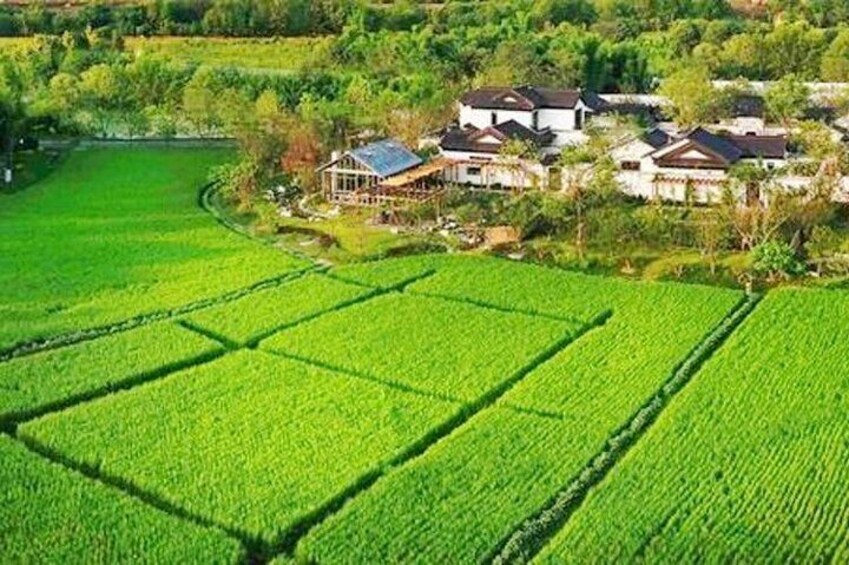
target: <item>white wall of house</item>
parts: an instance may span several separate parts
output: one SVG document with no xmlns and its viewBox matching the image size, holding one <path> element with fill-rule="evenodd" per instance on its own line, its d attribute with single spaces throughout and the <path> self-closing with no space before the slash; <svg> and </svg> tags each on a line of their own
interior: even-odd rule
<svg viewBox="0 0 849 565">
<path fill-rule="evenodd" d="M 453 167 L 447 169 L 445 177 L 447 181 L 470 185 L 483 188 L 500 186 L 504 188 L 541 188 L 546 179 L 546 168 L 539 163 L 523 162 L 521 169 L 510 168 L 502 157 L 493 154 L 456 151 L 443 151 L 443 156 L 457 162 Z"/>
<path fill-rule="evenodd" d="M 485 109 L 460 104 L 459 124 L 463 126 L 470 124 L 477 128 L 482 129 L 493 125 L 492 114 L 496 114 L 496 119 L 495 123 L 498 124 L 513 120 L 529 128 L 532 128 L 532 112 L 528 111 Z"/>
<path fill-rule="evenodd" d="M 484 109 L 461 104 L 459 114 L 459 124 L 463 126 L 470 124 L 477 128 L 482 129 L 493 125 L 493 113 L 495 117 L 495 125 L 512 120 L 537 131 L 550 128 L 555 135 L 552 145 L 559 148 L 566 145 L 583 143 L 587 141 L 587 137 L 582 131 L 590 112 L 583 103 L 579 102 L 575 109 L 560 109 L 544 108 L 531 111 Z M 577 129 L 576 116 L 580 112 L 581 129 Z M 533 117 L 536 113 L 536 123 Z"/>
</svg>

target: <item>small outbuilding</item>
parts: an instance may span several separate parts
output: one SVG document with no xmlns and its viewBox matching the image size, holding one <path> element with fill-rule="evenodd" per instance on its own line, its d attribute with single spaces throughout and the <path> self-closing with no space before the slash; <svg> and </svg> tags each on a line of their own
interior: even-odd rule
<svg viewBox="0 0 849 565">
<path fill-rule="evenodd" d="M 442 188 L 442 172 L 449 164 L 442 159 L 427 163 L 397 140 L 385 139 L 333 155 L 330 162 L 319 168 L 323 193 L 329 201 L 345 205 L 376 206 L 404 200 L 422 201 L 438 195 Z"/>
</svg>

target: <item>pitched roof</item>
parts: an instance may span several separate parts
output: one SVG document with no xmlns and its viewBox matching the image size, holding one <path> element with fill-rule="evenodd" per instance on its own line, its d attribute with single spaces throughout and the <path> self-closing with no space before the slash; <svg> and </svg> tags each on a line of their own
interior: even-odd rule
<svg viewBox="0 0 849 565">
<path fill-rule="evenodd" d="M 514 120 L 510 120 L 496 125 L 481 129 L 470 126 L 461 129 L 457 128 L 451 130 L 441 139 L 440 148 L 447 150 L 493 153 L 498 153 L 502 142 L 512 139 L 517 139 L 530 142 L 538 146 L 546 145 L 553 140 L 554 134 L 548 130 L 536 132 Z M 481 141 L 489 136 L 497 139 L 499 143 Z"/>
<path fill-rule="evenodd" d="M 500 133 L 507 138 L 525 140 L 539 145 L 544 144 L 553 138 L 553 134 L 548 130 L 544 130 L 537 132 L 514 120 L 510 120 L 485 129 L 481 131 L 494 130 Z"/>
<path fill-rule="evenodd" d="M 597 97 L 572 89 L 557 89 L 524 85 L 516 87 L 486 87 L 475 89 L 465 93 L 460 99 L 461 103 L 478 108 L 516 110 L 531 110 L 540 108 L 573 109 L 583 98 L 588 107 L 595 108 L 584 98 L 591 98 L 598 107 L 603 101 Z"/>
<path fill-rule="evenodd" d="M 779 159 L 785 157 L 787 149 L 787 136 L 777 135 L 770 136 L 762 135 L 753 136 L 749 135 L 731 135 L 727 137 L 742 153 L 742 158 L 754 158 Z"/>
<path fill-rule="evenodd" d="M 658 128 L 653 128 L 641 136 L 644 141 L 656 149 L 658 149 L 670 143 L 673 139 L 668 133 Z"/>
<path fill-rule="evenodd" d="M 737 135 L 715 134 L 698 126 L 679 139 L 674 139 L 657 149 L 652 155 L 655 160 L 660 163 L 668 163 L 663 166 L 678 166 L 683 162 L 681 157 L 682 152 L 686 151 L 690 144 L 695 145 L 708 154 L 709 159 L 701 166 L 716 168 L 726 168 L 742 159 L 753 158 L 762 158 L 781 159 L 786 156 L 787 142 L 786 136 L 776 135 L 769 136 L 763 135 Z M 687 160 L 686 155 L 683 159 Z"/>
<path fill-rule="evenodd" d="M 422 159 L 398 141 L 393 139 L 384 139 L 348 151 L 347 154 L 383 178 L 394 175 L 423 163 Z"/>
<path fill-rule="evenodd" d="M 743 151 L 727 138 L 712 133 L 700 127 L 696 127 L 685 136 L 688 139 L 713 152 L 729 163 L 733 163 L 740 159 L 743 155 Z"/>
</svg>

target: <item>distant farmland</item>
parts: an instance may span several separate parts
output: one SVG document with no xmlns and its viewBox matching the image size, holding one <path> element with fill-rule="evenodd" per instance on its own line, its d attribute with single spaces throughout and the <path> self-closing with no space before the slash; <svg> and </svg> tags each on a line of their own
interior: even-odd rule
<svg viewBox="0 0 849 565">
<path fill-rule="evenodd" d="M 232 67 L 249 70 L 281 72 L 294 72 L 320 57 L 323 50 L 328 49 L 331 41 L 331 37 L 311 38 L 221 38 L 199 37 L 194 38 L 172 37 L 124 37 L 126 51 L 134 53 L 158 54 L 173 62 L 185 64 L 200 64 L 218 67 Z M 24 48 L 32 44 L 32 38 L 26 37 L 14 38 L 0 38 L 0 48 Z"/>
<path fill-rule="evenodd" d="M 158 53 L 175 62 L 204 64 L 219 67 L 232 67 L 281 71 L 296 71 L 302 68 L 307 62 L 316 58 L 322 50 L 329 47 L 330 38 L 293 38 L 259 39 L 153 37 L 149 38 L 127 37 L 125 43 L 127 50 L 135 52 Z"/>
</svg>

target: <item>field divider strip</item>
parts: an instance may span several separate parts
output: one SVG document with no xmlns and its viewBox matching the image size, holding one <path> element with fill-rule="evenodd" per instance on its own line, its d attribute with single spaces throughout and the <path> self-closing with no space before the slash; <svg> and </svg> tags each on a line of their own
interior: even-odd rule
<svg viewBox="0 0 849 565">
<path fill-rule="evenodd" d="M 191 332 L 201 335 L 201 336 L 218 343 L 229 350 L 235 350 L 241 347 L 238 343 L 219 333 L 199 325 L 189 320 L 181 319 L 174 322 L 178 325 Z"/>
<path fill-rule="evenodd" d="M 371 291 L 321 310 L 275 327 L 252 337 L 245 342 L 245 346 L 249 348 L 257 348 L 262 341 L 280 332 L 317 319 L 325 315 L 333 313 L 370 300 L 384 294 L 380 289 L 372 289 Z"/>
<path fill-rule="evenodd" d="M 405 290 L 406 294 L 423 296 L 436 299 L 469 305 L 505 313 L 516 314 L 578 324 L 584 324 L 588 320 L 569 316 L 562 316 L 534 310 L 521 309 L 503 306 L 489 302 L 466 297 L 459 297 L 438 293 L 413 290 Z"/>
<path fill-rule="evenodd" d="M 466 400 L 404 384 L 399 382 L 377 377 L 373 375 L 357 371 L 311 358 L 283 351 L 262 349 L 263 352 L 276 356 L 312 366 L 335 373 L 342 377 L 352 378 L 370 382 L 396 390 L 440 401 L 462 404 L 468 404 Z"/>
<path fill-rule="evenodd" d="M 51 413 L 63 411 L 93 400 L 164 378 L 174 373 L 193 367 L 208 363 L 225 355 L 229 350 L 222 348 L 218 348 L 183 360 L 164 365 L 152 370 L 143 372 L 107 385 L 66 397 L 60 400 L 45 404 L 36 408 L 15 412 L 0 418 L 0 430 L 4 430 L 14 434 L 18 426 Z"/>
<path fill-rule="evenodd" d="M 330 278 L 337 281 L 361 287 L 382 290 L 392 290 L 405 291 L 407 286 L 434 275 L 438 272 L 436 268 L 427 268 L 416 274 L 406 278 L 399 282 L 392 285 L 383 286 L 385 285 L 367 283 L 351 278 L 340 275 L 329 270 L 322 272 L 322 276 Z M 370 262 L 365 262 L 357 264 L 367 264 Z"/>
<path fill-rule="evenodd" d="M 256 348 L 260 346 L 261 342 L 280 332 L 308 322 L 318 318 L 368 301 L 394 292 L 403 293 L 407 286 L 435 274 L 435 270 L 429 270 L 409 278 L 389 287 L 363 287 L 371 290 L 371 291 L 351 299 L 293 321 L 285 323 L 250 339 L 246 343 L 247 348 Z"/>
<path fill-rule="evenodd" d="M 0 350 L 0 363 L 48 350 L 57 349 L 140 327 L 146 325 L 171 319 L 196 311 L 233 301 L 256 292 L 276 287 L 311 273 L 319 273 L 325 268 L 312 266 L 259 281 L 248 286 L 213 297 L 197 301 L 171 309 L 156 311 L 132 317 L 119 322 L 75 331 L 46 338 L 41 338 L 13 346 L 4 350 Z"/>
<path fill-rule="evenodd" d="M 153 493 L 140 487 L 134 483 L 117 475 L 113 475 L 105 472 L 97 466 L 75 460 L 29 436 L 22 434 L 18 431 L 13 437 L 32 452 L 71 471 L 76 472 L 90 479 L 116 489 L 128 496 L 177 518 L 203 527 L 219 529 L 231 537 L 241 542 L 247 551 L 256 552 L 263 547 L 263 542 L 247 532 L 219 523 L 202 515 L 192 512 Z"/>
<path fill-rule="evenodd" d="M 429 449 L 448 437 L 479 413 L 495 405 L 500 398 L 529 374 L 548 361 L 590 331 L 602 326 L 608 321 L 613 314 L 612 310 L 606 310 L 573 332 L 569 333 L 541 352 L 509 378 L 473 401 L 461 403 L 461 408 L 456 414 L 399 453 L 380 468 L 371 470 L 363 475 L 343 491 L 307 515 L 285 531 L 275 546 L 273 555 L 266 554 L 265 558 L 277 555 L 291 555 L 300 539 L 312 529 L 337 512 L 349 501 L 368 489 L 378 480 L 395 468 L 405 465 L 416 458 L 424 455 Z"/>
<path fill-rule="evenodd" d="M 591 490 L 602 482 L 613 468 L 628 452 L 654 423 L 668 404 L 691 380 L 702 366 L 753 311 L 761 299 L 761 295 L 752 294 L 742 299 L 734 308 L 688 355 L 673 371 L 671 375 L 655 394 L 640 407 L 627 422 L 608 438 L 606 447 L 594 456 L 579 474 L 549 500 L 545 506 L 498 545 L 485 560 L 499 565 L 525 563 L 531 560 L 563 526 L 578 508 Z"/>
<path fill-rule="evenodd" d="M 538 417 L 556 420 L 563 420 L 564 416 L 556 412 L 542 410 L 505 403 L 499 405 L 500 408 L 512 411 L 521 414 L 536 416 Z"/>
</svg>

